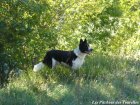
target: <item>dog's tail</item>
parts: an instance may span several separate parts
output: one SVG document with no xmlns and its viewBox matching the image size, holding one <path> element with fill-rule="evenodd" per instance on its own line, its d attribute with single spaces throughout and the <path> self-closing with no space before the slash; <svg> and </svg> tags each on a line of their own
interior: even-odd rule
<svg viewBox="0 0 140 105">
<path fill-rule="evenodd" d="M 33 71 L 36 72 L 42 69 L 43 67 L 44 69 L 45 64 L 44 66 L 43 62 L 41 62 L 35 65 L 34 66 Z"/>
</svg>

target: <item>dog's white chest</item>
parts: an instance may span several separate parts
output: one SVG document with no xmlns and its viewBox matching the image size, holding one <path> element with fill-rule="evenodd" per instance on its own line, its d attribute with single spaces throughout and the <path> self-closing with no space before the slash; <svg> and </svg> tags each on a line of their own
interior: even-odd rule
<svg viewBox="0 0 140 105">
<path fill-rule="evenodd" d="M 73 65 L 72 64 L 72 69 L 79 69 L 82 65 L 84 62 L 84 58 L 79 58 L 79 57 L 72 61 Z"/>
</svg>

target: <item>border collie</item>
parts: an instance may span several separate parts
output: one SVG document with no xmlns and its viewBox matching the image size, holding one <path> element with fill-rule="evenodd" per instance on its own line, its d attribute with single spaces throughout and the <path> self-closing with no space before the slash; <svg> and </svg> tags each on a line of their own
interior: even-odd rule
<svg viewBox="0 0 140 105">
<path fill-rule="evenodd" d="M 84 59 L 86 55 L 91 53 L 92 51 L 93 50 L 89 47 L 89 43 L 88 45 L 86 38 L 85 40 L 80 39 L 80 42 L 78 48 L 74 49 L 73 51 L 69 51 L 55 50 L 51 50 L 46 53 L 46 56 L 45 56 L 43 61 L 35 65 L 34 66 L 33 71 L 35 71 L 35 72 L 40 70 L 46 65 L 51 68 L 52 68 L 52 69 L 56 67 L 57 64 L 62 64 L 67 65 L 73 69 L 79 69 L 82 65 L 84 61 Z"/>
</svg>

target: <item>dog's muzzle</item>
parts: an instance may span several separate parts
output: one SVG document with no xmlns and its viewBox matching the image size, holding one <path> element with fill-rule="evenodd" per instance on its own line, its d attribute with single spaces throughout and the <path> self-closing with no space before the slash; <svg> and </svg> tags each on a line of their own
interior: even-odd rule
<svg viewBox="0 0 140 105">
<path fill-rule="evenodd" d="M 88 51 L 85 51 L 86 54 L 89 54 L 94 50 L 90 48 Z"/>
</svg>

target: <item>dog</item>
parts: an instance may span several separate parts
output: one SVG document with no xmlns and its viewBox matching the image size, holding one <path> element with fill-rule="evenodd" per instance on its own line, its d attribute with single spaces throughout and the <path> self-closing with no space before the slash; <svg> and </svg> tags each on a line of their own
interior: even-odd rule
<svg viewBox="0 0 140 105">
<path fill-rule="evenodd" d="M 73 69 L 74 70 L 78 69 L 83 65 L 84 61 L 84 60 L 86 56 L 87 55 L 91 53 L 93 49 L 89 47 L 89 45 L 86 39 L 84 40 L 80 39 L 80 42 L 78 47 L 72 51 L 68 51 L 56 50 L 51 50 L 47 52 L 45 57 L 44 57 L 43 61 L 35 65 L 34 66 L 33 71 L 36 72 L 42 69 L 46 65 L 51 68 L 52 68 L 52 69 L 56 67 L 56 65 L 61 64 L 66 65 Z"/>
</svg>

